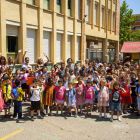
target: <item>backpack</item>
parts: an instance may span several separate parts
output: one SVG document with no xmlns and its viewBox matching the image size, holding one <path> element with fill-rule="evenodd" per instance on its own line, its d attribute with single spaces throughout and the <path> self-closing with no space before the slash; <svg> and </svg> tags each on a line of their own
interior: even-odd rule
<svg viewBox="0 0 140 140">
<path fill-rule="evenodd" d="M 117 90 L 113 90 L 112 93 L 112 101 L 116 103 L 119 103 L 120 101 L 120 94 L 119 90 L 115 91 Z"/>
<path fill-rule="evenodd" d="M 14 99 L 18 99 L 19 97 L 19 93 L 18 95 L 17 89 L 20 87 L 15 87 L 17 88 L 12 89 L 11 93 L 14 97 Z"/>
</svg>

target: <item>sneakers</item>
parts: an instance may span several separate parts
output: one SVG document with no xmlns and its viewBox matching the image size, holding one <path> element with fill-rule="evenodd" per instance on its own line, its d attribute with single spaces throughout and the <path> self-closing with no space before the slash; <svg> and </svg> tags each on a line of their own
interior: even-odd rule
<svg viewBox="0 0 140 140">
<path fill-rule="evenodd" d="M 120 113 L 120 115 L 123 115 L 123 110 L 121 110 Z"/>
<path fill-rule="evenodd" d="M 120 116 L 117 117 L 117 118 L 120 123 L 121 121 Z"/>
<path fill-rule="evenodd" d="M 44 118 L 40 115 L 38 115 L 37 117 L 38 119 L 42 119 Z"/>
<path fill-rule="evenodd" d="M 99 109 L 97 109 L 96 112 L 99 112 Z"/>
<path fill-rule="evenodd" d="M 127 114 L 128 114 L 127 110 L 124 110 L 124 113 Z"/>
<path fill-rule="evenodd" d="M 31 121 L 34 121 L 34 116 L 31 116 Z"/>
<path fill-rule="evenodd" d="M 22 117 L 21 118 L 17 118 L 19 119 L 17 120 L 24 121 L 24 118 Z"/>
<path fill-rule="evenodd" d="M 103 117 L 108 118 L 106 114 L 103 115 L 105 116 Z"/>
<path fill-rule="evenodd" d="M 47 118 L 48 114 L 47 112 L 45 116 L 46 116 Z"/>
<path fill-rule="evenodd" d="M 39 112 L 43 115 L 45 115 L 45 113 L 43 111 Z"/>
<path fill-rule="evenodd" d="M 113 122 L 113 116 L 111 116 L 110 121 Z"/>
<path fill-rule="evenodd" d="M 78 116 L 78 114 L 76 114 L 75 117 L 76 119 Z"/>
<path fill-rule="evenodd" d="M 50 112 L 50 116 L 53 116 L 55 114 L 51 113 Z"/>
<path fill-rule="evenodd" d="M 103 117 L 102 116 L 101 112 L 99 115 L 99 118 Z"/>
</svg>

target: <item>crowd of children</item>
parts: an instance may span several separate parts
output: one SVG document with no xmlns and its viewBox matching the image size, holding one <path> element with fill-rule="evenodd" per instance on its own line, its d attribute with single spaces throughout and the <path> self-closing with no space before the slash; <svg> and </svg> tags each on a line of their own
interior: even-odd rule
<svg viewBox="0 0 140 140">
<path fill-rule="evenodd" d="M 44 63 L 42 58 L 38 58 L 37 66 L 33 69 L 31 65 L 29 65 L 29 59 L 27 56 L 24 60 L 27 50 L 25 52 L 23 56 L 23 61 L 21 70 L 19 69 L 15 70 L 15 65 L 18 59 L 21 50 L 19 50 L 16 60 L 13 62 L 12 56 L 8 58 L 8 62 L 6 62 L 6 58 L 1 54 L 0 61 L 0 83 L 1 87 L 0 94 L 0 114 L 4 109 L 5 113 L 5 118 L 7 118 L 12 114 L 10 111 L 11 106 L 14 106 L 13 118 L 16 118 L 18 113 L 18 119 L 23 121 L 22 112 L 22 103 L 27 101 L 27 100 L 31 102 L 31 121 L 34 121 L 34 111 L 36 111 L 39 119 L 43 119 L 43 116 L 54 115 L 52 112 L 54 106 L 56 106 L 56 117 L 58 114 L 59 106 L 61 109 L 61 115 L 64 116 L 63 111 L 64 106 L 69 109 L 69 115 L 72 115 L 71 109 L 74 108 L 76 119 L 78 116 L 78 108 L 81 114 L 85 113 L 85 115 L 91 115 L 94 107 L 96 104 L 96 112 L 99 112 L 99 117 L 102 118 L 102 113 L 104 110 L 104 118 L 107 118 L 107 106 L 111 112 L 111 116 L 110 121 L 113 121 L 113 116 L 115 109 L 117 112 L 117 117 L 118 121 L 121 121 L 120 115 L 124 113 L 127 114 L 127 109 L 128 105 L 132 107 L 132 113 L 134 110 L 138 110 L 137 116 L 140 116 L 140 87 L 139 89 L 140 81 L 140 62 L 139 65 L 137 63 L 133 64 L 133 59 L 129 62 L 125 62 L 126 58 L 122 64 L 120 61 L 109 63 L 105 63 L 107 62 L 100 63 L 100 61 L 97 57 L 96 63 L 95 61 L 91 62 L 85 59 L 85 63 L 80 67 L 78 63 L 73 64 L 71 57 L 67 61 L 67 65 L 62 60 L 60 68 L 57 63 L 52 67 L 50 72 L 47 71 L 47 66 L 49 59 L 44 52 L 48 62 Z M 83 111 L 86 104 L 86 112 Z M 49 108 L 50 114 L 48 111 Z"/>
</svg>

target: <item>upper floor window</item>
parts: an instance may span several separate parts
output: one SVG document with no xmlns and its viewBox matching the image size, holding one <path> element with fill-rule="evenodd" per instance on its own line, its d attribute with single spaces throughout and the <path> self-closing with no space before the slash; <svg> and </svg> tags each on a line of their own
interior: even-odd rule
<svg viewBox="0 0 140 140">
<path fill-rule="evenodd" d="M 35 5 L 35 0 L 26 0 L 26 1 L 28 4 Z"/>
<path fill-rule="evenodd" d="M 86 16 L 87 14 L 86 21 L 89 22 L 89 18 L 90 10 L 90 4 L 89 0 L 87 0 L 86 11 Z"/>
<path fill-rule="evenodd" d="M 95 6 L 94 15 L 94 25 L 98 25 L 97 19 L 98 9 L 98 4 L 99 3 L 95 2 Z"/>
<path fill-rule="evenodd" d="M 81 0 L 77 0 L 77 18 L 80 19 L 81 19 Z"/>
<path fill-rule="evenodd" d="M 49 0 L 43 0 L 43 8 L 45 9 L 49 9 Z"/>
<path fill-rule="evenodd" d="M 115 12 L 113 12 L 113 16 L 112 23 L 112 30 L 115 31 L 115 21 L 116 17 L 115 16 Z"/>
<path fill-rule="evenodd" d="M 110 10 L 108 10 L 108 30 L 110 30 Z"/>
<path fill-rule="evenodd" d="M 68 16 L 71 16 L 71 0 L 68 0 Z"/>
<path fill-rule="evenodd" d="M 61 0 L 57 0 L 57 12 L 60 13 L 61 13 Z"/>
<path fill-rule="evenodd" d="M 104 6 L 102 6 L 101 11 L 101 27 L 104 27 L 104 10 L 105 10 Z"/>
</svg>

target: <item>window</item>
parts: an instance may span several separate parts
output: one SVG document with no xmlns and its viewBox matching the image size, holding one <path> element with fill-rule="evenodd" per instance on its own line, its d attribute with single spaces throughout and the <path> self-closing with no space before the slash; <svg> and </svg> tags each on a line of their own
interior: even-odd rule
<svg viewBox="0 0 140 140">
<path fill-rule="evenodd" d="M 101 11 L 101 27 L 104 27 L 104 6 L 102 6 Z"/>
<path fill-rule="evenodd" d="M 43 8 L 45 9 L 49 9 L 49 0 L 43 0 Z"/>
<path fill-rule="evenodd" d="M 71 0 L 68 0 L 68 16 L 71 16 Z"/>
<path fill-rule="evenodd" d="M 61 0 L 57 0 L 57 12 L 60 13 L 61 13 Z"/>
<path fill-rule="evenodd" d="M 77 0 L 77 18 L 80 19 L 81 19 L 81 0 Z"/>
<path fill-rule="evenodd" d="M 110 10 L 108 10 L 108 30 L 110 30 Z"/>
<path fill-rule="evenodd" d="M 112 23 L 112 30 L 115 31 L 115 12 L 113 12 L 113 16 Z"/>
<path fill-rule="evenodd" d="M 113 0 L 114 3 L 116 3 L 116 0 Z"/>
<path fill-rule="evenodd" d="M 28 4 L 35 5 L 35 0 L 26 0 L 26 1 Z"/>
<path fill-rule="evenodd" d="M 18 51 L 18 37 L 12 36 L 7 36 L 7 52 L 10 53 L 17 53 Z"/>
<path fill-rule="evenodd" d="M 98 4 L 99 3 L 95 2 L 95 6 L 94 17 L 94 25 L 98 25 L 97 22 L 97 14 Z"/>
<path fill-rule="evenodd" d="M 89 5 L 90 7 L 89 3 L 90 5 L 89 0 L 87 0 L 86 11 L 87 11 L 86 14 L 87 14 L 86 21 L 89 22 L 89 16 L 90 9 Z"/>
</svg>

